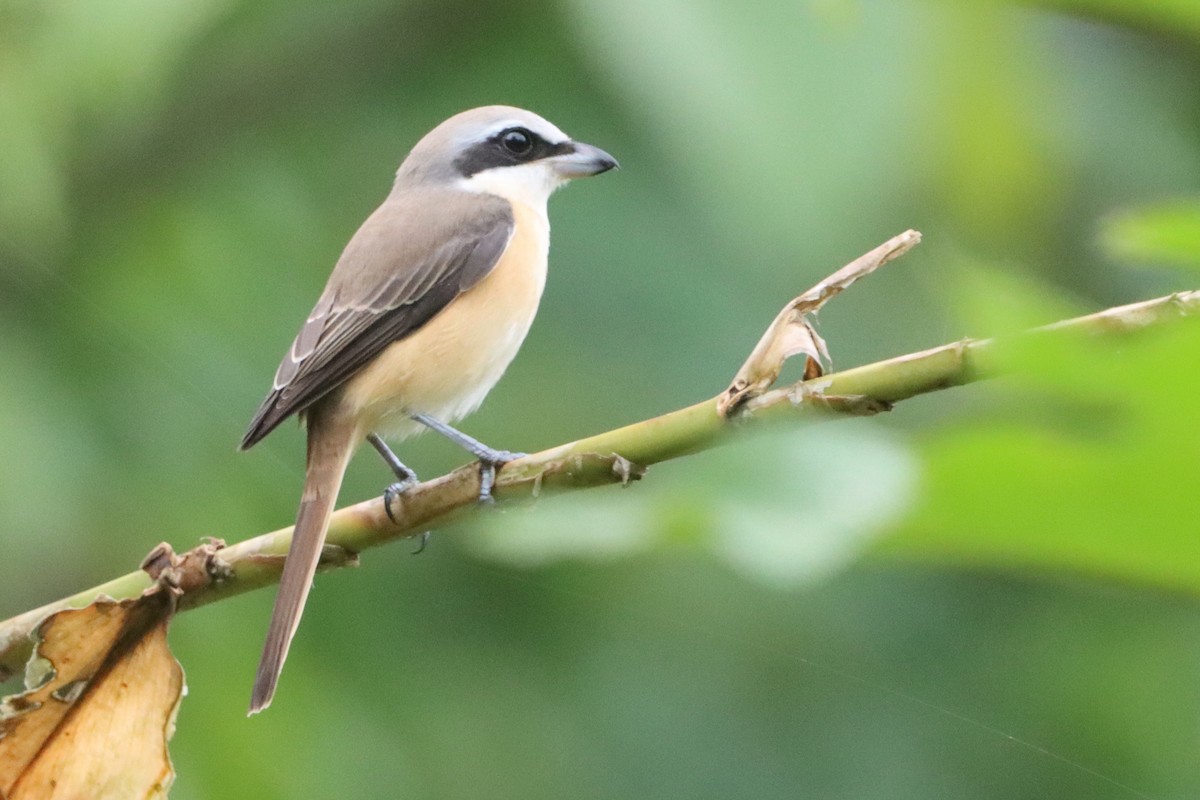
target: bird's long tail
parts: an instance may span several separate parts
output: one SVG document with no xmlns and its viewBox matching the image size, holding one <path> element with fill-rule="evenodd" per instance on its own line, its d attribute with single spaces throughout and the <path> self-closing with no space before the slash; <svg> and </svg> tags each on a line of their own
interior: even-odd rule
<svg viewBox="0 0 1200 800">
<path fill-rule="evenodd" d="M 318 407 L 308 414 L 308 445 L 306 479 L 289 552 L 285 562 L 270 624 L 254 683 L 249 715 L 257 713 L 270 705 L 292 639 L 296 631 L 322 550 L 327 529 L 347 464 L 357 440 L 357 431 L 352 421 Z"/>
</svg>

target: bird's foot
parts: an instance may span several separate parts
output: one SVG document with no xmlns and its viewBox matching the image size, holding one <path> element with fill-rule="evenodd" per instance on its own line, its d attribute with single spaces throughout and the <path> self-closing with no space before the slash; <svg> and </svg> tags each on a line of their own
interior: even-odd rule
<svg viewBox="0 0 1200 800">
<path fill-rule="evenodd" d="M 479 457 L 480 469 L 480 483 L 479 502 L 483 504 L 491 504 L 495 501 L 492 493 L 495 483 L 497 469 L 505 463 L 525 457 L 525 453 L 485 448 L 483 452 L 475 453 Z"/>
<path fill-rule="evenodd" d="M 479 499 L 480 503 L 491 503 L 497 468 L 508 462 L 525 456 L 527 454 L 494 449 L 426 413 L 416 413 L 411 415 L 411 419 L 439 433 L 468 451 L 479 460 L 481 481 Z"/>
<path fill-rule="evenodd" d="M 418 481 L 415 474 L 389 485 L 384 491 L 383 498 L 386 513 L 393 524 L 398 524 L 398 520 L 393 511 L 393 504 L 397 498 L 417 484 Z"/>
<path fill-rule="evenodd" d="M 390 449 L 379 435 L 371 432 L 366 439 L 372 444 L 398 480 L 386 488 L 383 496 L 386 513 L 393 524 L 397 524 L 397 519 L 392 509 L 393 502 L 402 494 L 417 484 L 419 480 L 415 472 L 404 464 Z"/>
</svg>

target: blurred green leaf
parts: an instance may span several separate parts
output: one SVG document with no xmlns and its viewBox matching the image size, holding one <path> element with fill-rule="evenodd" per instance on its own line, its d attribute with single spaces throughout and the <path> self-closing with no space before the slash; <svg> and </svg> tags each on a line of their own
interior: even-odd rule
<svg viewBox="0 0 1200 800">
<path fill-rule="evenodd" d="M 914 514 L 885 548 L 968 564 L 1073 572 L 1200 592 L 1200 538 L 1196 537 L 1200 508 L 1200 430 L 1191 398 L 1200 394 L 1200 372 L 1191 367 L 1200 362 L 1200 328 L 1190 319 L 1168 329 L 1142 332 L 1115 347 L 1111 340 L 1085 337 L 1055 341 L 1031 336 L 1007 349 L 1006 360 L 1019 373 L 987 387 L 982 418 L 930 436 L 924 449 L 928 471 L 923 495 Z"/>
<path fill-rule="evenodd" d="M 1081 15 L 1093 16 L 1120 24 L 1139 26 L 1158 31 L 1200 39 L 1200 6 L 1192 0 L 1024 0 L 1032 4 L 1058 9 Z"/>
<path fill-rule="evenodd" d="M 655 466 L 644 481 L 622 489 L 595 491 L 587 495 L 547 499 L 532 509 L 506 513 L 463 540 L 472 553 L 503 563 L 528 566 L 568 559 L 606 560 L 668 545 L 698 546 L 713 553 L 746 576 L 772 585 L 787 586 L 825 577 L 850 563 L 910 502 L 918 468 L 905 447 L 879 427 L 861 424 L 852 428 L 830 425 L 798 430 L 782 429 L 754 436 L 681 463 Z"/>
<path fill-rule="evenodd" d="M 964 336 L 983 338 L 1018 334 L 1033 328 L 1086 313 L 1078 305 L 1072 303 L 1058 291 L 1046 284 L 1042 278 L 1021 265 L 989 262 L 967 251 L 955 249 L 951 266 L 946 270 L 945 281 L 947 293 L 954 298 L 954 312 L 960 330 Z"/>
<path fill-rule="evenodd" d="M 183 4 L 165 4 L 151 0 L 125 0 L 118 3 L 83 1 L 70 3 L 8 3 L 0 11 L 2 52 L 0 59 L 0 182 L 5 188 L 0 197 L 0 252 L 19 264 L 26 260 L 45 270 L 48 256 L 60 254 L 71 228 L 73 207 L 69 170 L 82 160 L 80 153 L 101 159 L 115 142 L 142 133 L 165 103 L 168 88 L 190 45 L 228 13 L 232 0 L 197 0 Z"/>
<path fill-rule="evenodd" d="M 694 472 L 689 486 L 709 493 L 695 500 L 707 500 L 714 513 L 708 547 L 747 577 L 782 587 L 826 577 L 847 566 L 911 504 L 920 468 L 907 447 L 879 428 L 861 423 L 776 434 L 773 440 L 758 437 L 735 450 L 702 480 Z"/>
<path fill-rule="evenodd" d="M 1200 268 L 1200 199 L 1191 198 L 1173 201 L 1114 214 L 1103 221 L 1100 234 L 1101 244 L 1112 258 L 1124 261 L 1150 263 L 1193 268 Z"/>
<path fill-rule="evenodd" d="M 852 201 L 860 221 L 873 210 L 867 201 L 899 189 L 878 181 L 915 127 L 924 71 L 914 41 L 922 38 L 921 16 L 885 3 L 872 4 L 870 12 L 854 3 L 785 3 L 757 0 L 735 5 L 714 0 L 567 0 L 581 43 L 606 80 L 647 122 L 644 133 L 656 140 L 658 157 L 674 166 L 671 173 L 709 224 L 742 249 L 742 271 L 773 269 L 779 253 L 812 254 L 813 232 L 835 224 Z M 869 68 L 874 58 L 892 64 L 886 71 Z M 853 105 L 842 101 L 851 90 L 857 95 Z"/>
</svg>

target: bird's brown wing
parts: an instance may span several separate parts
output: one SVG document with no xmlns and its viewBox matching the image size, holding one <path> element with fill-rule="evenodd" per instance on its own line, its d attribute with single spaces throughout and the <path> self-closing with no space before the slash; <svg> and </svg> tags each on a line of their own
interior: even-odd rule
<svg viewBox="0 0 1200 800">
<path fill-rule="evenodd" d="M 462 292 L 475 285 L 494 268 L 511 239 L 515 227 L 510 204 L 499 197 L 451 190 L 422 190 L 394 194 L 364 222 L 344 250 L 325 289 L 277 371 L 273 388 L 257 411 L 241 443 L 242 450 L 251 447 L 292 414 L 303 411 L 344 382 L 394 342 L 416 331 Z"/>
</svg>

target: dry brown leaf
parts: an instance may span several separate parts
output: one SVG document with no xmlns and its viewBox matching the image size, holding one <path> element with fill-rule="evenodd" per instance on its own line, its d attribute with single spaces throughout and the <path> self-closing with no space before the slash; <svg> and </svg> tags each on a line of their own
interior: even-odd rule
<svg viewBox="0 0 1200 800">
<path fill-rule="evenodd" d="M 804 374 L 806 380 L 822 376 L 829 362 L 829 354 L 825 343 L 813 326 L 811 316 L 829 300 L 857 280 L 904 253 L 920 242 L 920 232 L 909 230 L 891 239 L 848 264 L 787 304 L 764 333 L 758 343 L 718 402 L 718 411 L 724 416 L 731 414 L 749 399 L 766 391 L 777 379 L 787 359 L 800 354 L 807 356 Z"/>
<path fill-rule="evenodd" d="M 167 749 L 184 684 L 182 669 L 170 652 L 165 639 L 174 601 L 170 592 L 155 589 L 135 600 L 96 602 L 83 609 L 61 611 L 47 618 L 37 629 L 38 645 L 27 672 L 28 691 L 0 702 L 0 800 L 123 800 L 165 797 L 174 776 Z"/>
</svg>

